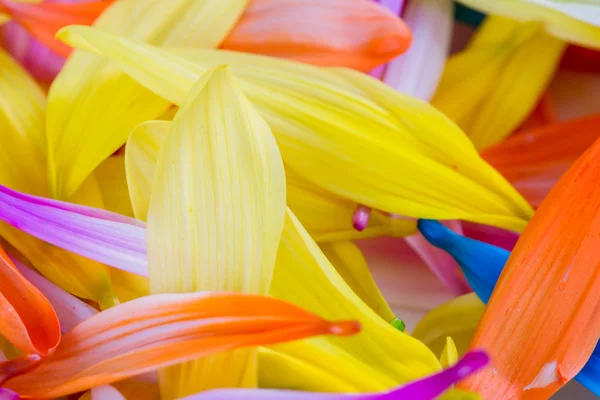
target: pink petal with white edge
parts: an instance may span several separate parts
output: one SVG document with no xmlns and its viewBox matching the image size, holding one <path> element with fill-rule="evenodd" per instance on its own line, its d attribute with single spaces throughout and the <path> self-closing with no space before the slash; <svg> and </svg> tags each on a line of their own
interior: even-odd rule
<svg viewBox="0 0 600 400">
<path fill-rule="evenodd" d="M 76 297 L 68 293 L 48 280 L 38 273 L 25 265 L 12 256 L 11 259 L 21 274 L 39 290 L 48 299 L 55 311 L 58 317 L 62 333 L 67 333 L 78 324 L 84 320 L 98 313 L 98 311 Z"/>
<path fill-rule="evenodd" d="M 181 400 L 305 400 L 390 400 L 394 399 L 431 400 L 436 398 L 454 384 L 484 367 L 489 363 L 489 358 L 483 351 L 475 350 L 466 354 L 457 364 L 431 376 L 412 382 L 393 390 L 381 393 L 353 394 L 323 393 L 315 393 L 295 391 L 252 389 L 224 389 L 208 391 L 187 397 Z"/>
<path fill-rule="evenodd" d="M 403 320 L 409 333 L 413 329 L 417 322 L 428 312 L 434 308 L 454 298 L 454 294 L 441 282 L 434 275 L 411 248 L 400 238 L 393 238 L 381 237 L 362 240 L 356 242 L 364 254 L 374 278 L 383 295 L 397 317 Z"/>
<path fill-rule="evenodd" d="M 138 220 L 103 210 L 25 194 L 21 193 L 0 185 L 0 219 L 15 227 L 31 235 L 54 245 L 108 265 L 140 275 L 147 276 L 145 224 Z"/>
</svg>

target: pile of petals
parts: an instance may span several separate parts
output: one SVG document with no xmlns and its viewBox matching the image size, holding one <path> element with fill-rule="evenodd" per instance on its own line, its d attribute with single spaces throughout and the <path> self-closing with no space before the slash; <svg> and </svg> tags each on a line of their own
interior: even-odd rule
<svg viewBox="0 0 600 400">
<path fill-rule="evenodd" d="M 0 0 L 0 400 L 37 399 L 125 400 L 269 400 L 505 400 L 584 399 L 600 395 L 600 7 L 594 0 Z"/>
</svg>

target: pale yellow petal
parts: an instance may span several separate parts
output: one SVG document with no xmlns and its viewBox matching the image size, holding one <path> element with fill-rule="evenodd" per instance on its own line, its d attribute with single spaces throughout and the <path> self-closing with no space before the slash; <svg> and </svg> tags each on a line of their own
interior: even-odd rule
<svg viewBox="0 0 600 400">
<path fill-rule="evenodd" d="M 440 357 L 440 362 L 445 369 L 457 363 L 458 359 L 458 352 L 455 344 L 451 337 L 446 337 L 446 342 L 444 348 Z"/>
<path fill-rule="evenodd" d="M 347 241 L 342 241 L 338 242 L 321 244 L 320 247 L 324 254 L 344 280 L 361 299 L 363 301 L 384 320 L 391 322 L 395 317 L 388 304 L 379 290 L 372 276 L 367 263 L 360 249 L 353 242 Z"/>
<path fill-rule="evenodd" d="M 282 160 L 273 136 L 268 126 L 236 86 L 227 67 L 219 67 L 208 72 L 196 85 L 170 125 L 158 156 L 149 209 L 147 231 L 150 287 L 151 293 L 209 290 L 223 290 L 265 294 L 271 282 L 277 248 L 283 227 L 285 208 L 285 177 Z M 161 372 L 161 394 L 167 398 L 177 398 L 211 387 L 256 385 L 256 350 L 239 350 L 170 368 Z"/>
<path fill-rule="evenodd" d="M 323 337 L 272 346 L 272 350 L 291 356 L 318 369 L 327 369 L 335 365 L 335 376 L 344 382 L 347 390 L 374 391 L 383 390 L 434 372 L 440 368 L 437 358 L 419 341 L 393 327 L 365 304 L 343 279 L 331 264 L 293 214 L 288 212 L 270 293 L 275 297 L 294 303 L 325 317 L 346 318 L 356 318 L 362 325 L 362 334 L 340 340 Z M 285 384 L 301 387 L 320 384 L 315 382 L 307 383 L 304 377 L 289 376 Z M 330 380 L 322 384 L 332 384 L 331 390 L 343 390 L 341 386 Z M 278 384 L 273 380 L 270 385 Z"/>
<path fill-rule="evenodd" d="M 527 117 L 535 107 L 548 85 L 557 68 L 566 45 L 563 41 L 549 36 L 543 32 L 539 23 L 522 23 L 493 16 L 486 19 L 466 49 L 450 58 L 447 64 L 438 89 L 431 103 L 461 126 L 478 149 L 483 149 L 501 141 L 513 132 Z"/>
<path fill-rule="evenodd" d="M 54 195 L 63 199 L 67 198 L 96 167 L 123 144 L 131 130 L 141 122 L 158 117 L 168 109 L 169 103 L 145 89 L 100 57 L 88 53 L 76 51 L 69 59 L 49 90 L 47 126 L 50 187 Z M 247 5 L 247 0 L 198 1 L 194 0 L 124 0 L 116 2 L 99 17 L 95 24 L 100 29 L 159 45 L 204 47 L 209 48 L 216 47 L 226 36 Z"/>
<path fill-rule="evenodd" d="M 93 175 L 97 180 L 104 204 L 104 208 L 110 211 L 129 216 L 134 216 L 128 188 L 125 170 L 125 156 L 111 156 L 102 162 L 95 170 Z"/>
<path fill-rule="evenodd" d="M 486 13 L 504 16 L 520 21 L 530 21 L 541 22 L 546 32 L 564 40 L 593 48 L 600 48 L 600 8 L 594 1 L 580 0 L 458 0 L 462 3 Z"/>
<path fill-rule="evenodd" d="M 417 325 L 413 333 L 414 337 L 420 340 L 431 348 L 434 353 L 441 354 L 446 344 L 446 338 L 449 336 L 453 338 L 459 355 L 463 355 L 466 351 L 479 321 L 483 313 L 485 306 L 473 292 L 456 298 L 438 307 L 427 314 Z"/>
<path fill-rule="evenodd" d="M 224 63 L 230 65 L 242 89 L 267 121 L 277 139 L 287 166 L 321 188 L 358 203 L 391 213 L 421 218 L 464 219 L 516 230 L 522 230 L 532 213 L 530 206 L 500 175 L 481 159 L 461 130 L 428 104 L 397 92 L 378 81 L 355 71 L 327 70 L 291 62 L 246 54 L 212 50 L 177 51 L 186 58 L 179 58 L 174 54 L 83 27 L 68 27 L 59 34 L 64 41 L 108 56 L 144 85 L 179 105 L 192 85 L 207 68 Z"/>
</svg>

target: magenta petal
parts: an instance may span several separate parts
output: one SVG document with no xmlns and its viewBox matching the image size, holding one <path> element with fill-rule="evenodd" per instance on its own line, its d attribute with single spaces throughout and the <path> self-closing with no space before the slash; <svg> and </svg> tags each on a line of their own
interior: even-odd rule
<svg viewBox="0 0 600 400">
<path fill-rule="evenodd" d="M 498 228 L 485 225 L 468 222 L 463 222 L 464 235 L 470 238 L 478 240 L 511 251 L 514 247 L 519 237 L 518 233 Z"/>
<path fill-rule="evenodd" d="M 55 310 L 59 320 L 62 333 L 66 333 L 84 320 L 98 313 L 98 311 L 76 297 L 68 293 L 48 280 L 32 269 L 26 266 L 14 257 L 11 257 L 11 259 L 22 275 L 38 289 L 49 301 Z"/>
<path fill-rule="evenodd" d="M 0 400 L 18 400 L 22 398 L 15 392 L 5 388 L 0 388 Z"/>
<path fill-rule="evenodd" d="M 54 245 L 108 265 L 140 275 L 147 276 L 145 224 L 138 220 L 103 210 L 20 193 L 0 185 L 0 219 L 15 227 L 31 235 Z"/>
<path fill-rule="evenodd" d="M 417 400 L 432 400 L 441 394 L 454 384 L 484 367 L 489 363 L 489 358 L 484 351 L 475 350 L 468 353 L 455 365 L 435 374 L 420 380 L 410 383 L 388 392 L 376 394 L 346 394 L 314 393 L 293 391 L 249 389 L 224 389 L 208 391 L 187 397 L 181 400 L 307 400 Z"/>
<path fill-rule="evenodd" d="M 456 295 L 460 295 L 470 292 L 471 290 L 463 276 L 460 273 L 460 268 L 456 261 L 447 253 L 433 246 L 420 234 L 417 234 L 404 238 L 407 243 L 419 256 L 423 261 L 436 276 L 441 281 Z M 462 235 L 462 226 L 460 221 L 446 221 L 444 223 L 447 227 Z"/>
<path fill-rule="evenodd" d="M 403 19 L 412 31 L 413 41 L 407 52 L 400 55 L 388 63 L 382 81 L 400 92 L 414 96 L 426 101 L 430 100 L 436 89 L 442 74 L 448 54 L 452 35 L 453 19 L 453 5 L 451 0 L 411 0 L 402 14 Z"/>
</svg>

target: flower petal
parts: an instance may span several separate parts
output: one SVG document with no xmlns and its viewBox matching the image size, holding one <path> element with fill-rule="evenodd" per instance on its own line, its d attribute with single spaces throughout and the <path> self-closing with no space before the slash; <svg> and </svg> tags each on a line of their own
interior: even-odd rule
<svg viewBox="0 0 600 400">
<path fill-rule="evenodd" d="M 598 260 L 597 238 L 600 231 L 600 193 L 596 189 L 600 174 L 600 141 L 596 141 L 562 177 L 542 204 L 518 242 L 502 273 L 470 346 L 482 347 L 490 350 L 497 374 L 486 371 L 463 384 L 466 389 L 477 390 L 484 398 L 497 399 L 515 396 L 526 398 L 536 395 L 548 397 L 576 375 L 591 355 L 600 335 L 600 318 L 596 311 L 600 298 L 600 281 L 597 274 Z M 514 370 L 515 363 L 521 367 Z M 572 201 L 580 198 L 586 201 Z"/>
<path fill-rule="evenodd" d="M 431 103 L 463 128 L 478 149 L 482 149 L 499 142 L 515 130 L 527 117 L 535 107 L 559 64 L 565 45 L 562 41 L 548 36 L 540 31 L 540 27 L 534 23 L 525 24 L 497 17 L 491 17 L 486 19 L 466 49 L 450 58 L 435 96 Z M 455 102 L 458 97 L 461 101 Z"/>
<path fill-rule="evenodd" d="M 253 0 L 231 33 L 221 45 L 223 49 L 255 53 L 291 59 L 316 65 L 349 67 L 363 71 L 367 71 L 405 51 L 411 43 L 411 33 L 402 20 L 370 0 L 329 0 L 325 2 L 318 0 Z"/>
<path fill-rule="evenodd" d="M 449 51 L 453 24 L 453 3 L 449 0 L 411 0 L 402 14 L 403 19 L 412 31 L 414 41 L 406 52 L 386 64 L 382 80 L 391 87 L 401 92 L 424 100 L 429 101 L 435 92 L 443 71 Z"/>
<path fill-rule="evenodd" d="M 94 171 L 94 175 L 98 183 L 104 204 L 106 210 L 118 213 L 122 215 L 133 217 L 133 214 L 126 177 L 124 156 L 112 156 L 103 161 Z"/>
<path fill-rule="evenodd" d="M 504 16 L 521 21 L 541 21 L 546 31 L 551 34 L 568 41 L 595 48 L 600 48 L 600 11 L 596 5 L 584 0 L 474 0 L 458 0 L 462 3 L 486 13 Z"/>
<path fill-rule="evenodd" d="M 158 117 L 169 107 L 169 103 L 153 94 L 97 56 L 82 52 L 75 52 L 69 59 L 51 87 L 48 102 L 47 128 L 50 184 L 53 195 L 61 199 L 67 199 L 96 167 L 122 145 L 133 128 L 141 122 Z M 165 1 L 161 0 L 133 0 L 124 2 L 117 2 L 103 13 L 95 24 L 99 29 L 166 46 L 216 47 L 225 37 L 247 4 L 247 0 L 200 1 L 188 0 Z"/>
<path fill-rule="evenodd" d="M 388 392 L 377 394 L 372 393 L 364 394 L 312 393 L 295 391 L 227 389 L 215 390 L 187 397 L 180 400 L 234 400 L 238 399 L 251 400 L 336 400 L 373 400 L 396 399 L 431 400 L 437 397 L 455 383 L 486 366 L 489 360 L 486 354 L 480 351 L 474 351 L 469 353 L 455 365 L 424 379 L 410 383 Z M 453 397 L 444 397 L 448 400 Z"/>
<path fill-rule="evenodd" d="M 445 219 L 460 218 L 520 230 L 531 213 L 531 209 L 497 173 L 481 160 L 467 139 L 456 127 L 429 105 L 401 94 L 364 74 L 347 70 L 329 71 L 301 64 L 238 53 L 203 50 L 177 52 L 198 63 L 192 63 L 171 53 L 120 38 L 87 27 L 70 27 L 60 33 L 62 40 L 105 54 L 112 59 L 120 60 L 120 65 L 144 84 L 178 104 L 208 66 L 226 63 L 231 66 L 246 94 L 265 118 L 276 136 L 287 166 L 322 188 L 360 204 L 391 213 L 414 217 L 425 216 Z M 395 171 L 401 168 L 404 174 L 387 173 L 379 176 L 377 171 Z"/>
<path fill-rule="evenodd" d="M 247 346 L 266 345 L 321 334 L 346 335 L 356 333 L 359 326 L 354 322 L 328 322 L 297 307 L 278 300 L 252 295 L 228 293 L 190 293 L 155 295 L 131 301 L 102 312 L 84 321 L 63 337 L 60 345 L 54 354 L 37 364 L 32 370 L 8 380 L 3 386 L 19 393 L 23 398 L 40 397 L 58 397 L 127 378 L 148 371 L 215 353 Z"/>
<path fill-rule="evenodd" d="M 60 337 L 60 328 L 57 316 L 47 298 L 19 272 L 6 253 L 0 247 L 0 317 L 3 321 L 0 325 L 0 334 L 22 351 L 26 353 L 35 353 L 44 357 L 50 355 L 59 343 Z"/>
<path fill-rule="evenodd" d="M 270 129 L 235 84 L 227 67 L 216 67 L 200 79 L 171 123 L 158 157 L 148 217 L 147 233 L 150 288 L 151 293 L 184 292 L 203 290 L 224 290 L 265 294 L 271 282 L 277 249 L 283 227 L 285 211 L 285 174 L 280 154 Z M 166 397 L 175 398 L 209 388 L 240 385 L 249 367 L 256 362 L 256 352 L 243 351 L 207 358 L 161 372 L 161 391 Z M 256 385 L 250 377 L 247 385 Z"/>
<path fill-rule="evenodd" d="M 444 368 L 448 368 L 448 367 L 456 364 L 458 360 L 458 352 L 455 344 L 451 337 L 447 336 L 446 339 L 446 343 L 444 348 L 440 357 L 440 362 Z"/>
<path fill-rule="evenodd" d="M 550 85 L 549 90 L 552 100 L 552 104 L 556 112 L 559 119 L 564 121 L 582 117 L 587 115 L 600 113 L 600 105 L 596 100 L 596 94 L 600 89 L 600 74 L 596 73 L 586 73 L 567 71 L 559 71 Z"/>
</svg>

